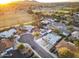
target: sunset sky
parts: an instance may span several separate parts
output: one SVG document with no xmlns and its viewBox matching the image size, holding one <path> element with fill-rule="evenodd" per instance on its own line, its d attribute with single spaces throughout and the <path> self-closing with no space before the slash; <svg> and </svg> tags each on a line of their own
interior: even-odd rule
<svg viewBox="0 0 79 59">
<path fill-rule="evenodd" d="M 35 1 L 42 2 L 79 2 L 79 0 L 37 0 Z"/>
<path fill-rule="evenodd" d="M 23 1 L 25 0 L 0 0 L 0 4 L 5 4 L 13 2 Z"/>
</svg>

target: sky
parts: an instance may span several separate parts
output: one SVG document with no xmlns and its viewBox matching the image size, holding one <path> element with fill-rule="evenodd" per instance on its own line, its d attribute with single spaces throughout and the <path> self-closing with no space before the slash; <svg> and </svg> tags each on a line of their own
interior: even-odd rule
<svg viewBox="0 0 79 59">
<path fill-rule="evenodd" d="M 5 4 L 17 1 L 23 1 L 21 0 L 0 0 L 0 4 Z"/>
<path fill-rule="evenodd" d="M 35 1 L 42 2 L 79 2 L 79 0 L 37 0 Z"/>
</svg>

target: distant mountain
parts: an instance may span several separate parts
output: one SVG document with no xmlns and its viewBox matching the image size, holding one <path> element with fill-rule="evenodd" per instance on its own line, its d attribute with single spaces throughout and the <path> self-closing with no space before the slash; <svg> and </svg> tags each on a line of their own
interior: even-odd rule
<svg viewBox="0 0 79 59">
<path fill-rule="evenodd" d="M 45 6 L 49 7 L 47 6 L 51 7 L 49 6 L 53 7 L 53 6 L 57 7 L 61 6 L 65 7 L 69 7 L 70 5 L 70 7 L 79 6 L 79 2 L 61 2 L 57 3 L 40 3 L 41 6 Z"/>
</svg>

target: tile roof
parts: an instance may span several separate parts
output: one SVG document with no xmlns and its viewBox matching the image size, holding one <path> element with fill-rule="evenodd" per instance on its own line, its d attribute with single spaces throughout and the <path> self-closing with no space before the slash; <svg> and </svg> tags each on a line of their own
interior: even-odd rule
<svg viewBox="0 0 79 59">
<path fill-rule="evenodd" d="M 2 52 L 6 49 L 11 47 L 13 45 L 13 41 L 8 40 L 10 39 L 6 39 L 4 40 L 0 40 L 0 52 Z"/>
<path fill-rule="evenodd" d="M 57 50 L 58 49 L 64 47 L 65 47 L 71 50 L 72 51 L 76 51 L 77 49 L 77 48 L 73 43 L 64 41 L 63 39 L 62 41 L 57 44 L 59 45 L 56 45 Z"/>
</svg>

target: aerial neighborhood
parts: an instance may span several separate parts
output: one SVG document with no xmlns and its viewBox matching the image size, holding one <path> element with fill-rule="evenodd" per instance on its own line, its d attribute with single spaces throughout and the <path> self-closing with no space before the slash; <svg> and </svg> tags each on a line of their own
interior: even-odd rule
<svg viewBox="0 0 79 59">
<path fill-rule="evenodd" d="M 4 12 L 6 11 L 2 11 L 5 13 L 3 15 L 1 11 L 0 14 L 0 44 L 0 58 L 78 58 L 79 56 L 79 6 L 78 8 L 79 4 L 77 3 L 68 3 L 70 4 L 66 3 L 61 3 L 57 4 L 57 3 L 52 4 L 51 2 L 51 4 L 47 3 L 46 4 L 37 2 L 35 1 L 27 1 L 29 2 L 25 1 L 30 5 L 28 5 L 24 2 L 19 2 L 18 6 L 15 8 L 17 9 L 16 11 L 13 7 L 14 10 L 10 11 L 10 14 L 8 10 L 8 13 Z M 25 10 L 25 8 L 27 5 L 28 7 Z M 5 19 L 4 23 L 3 24 L 3 19 Z M 18 8 L 21 4 L 22 6 L 19 8 Z M 4 10 L 6 10 L 6 6 L 5 8 Z M 15 4 L 17 5 L 16 2 Z M 24 3 L 25 5 L 22 4 Z M 4 15 L 4 18 L 3 17 Z"/>
</svg>

